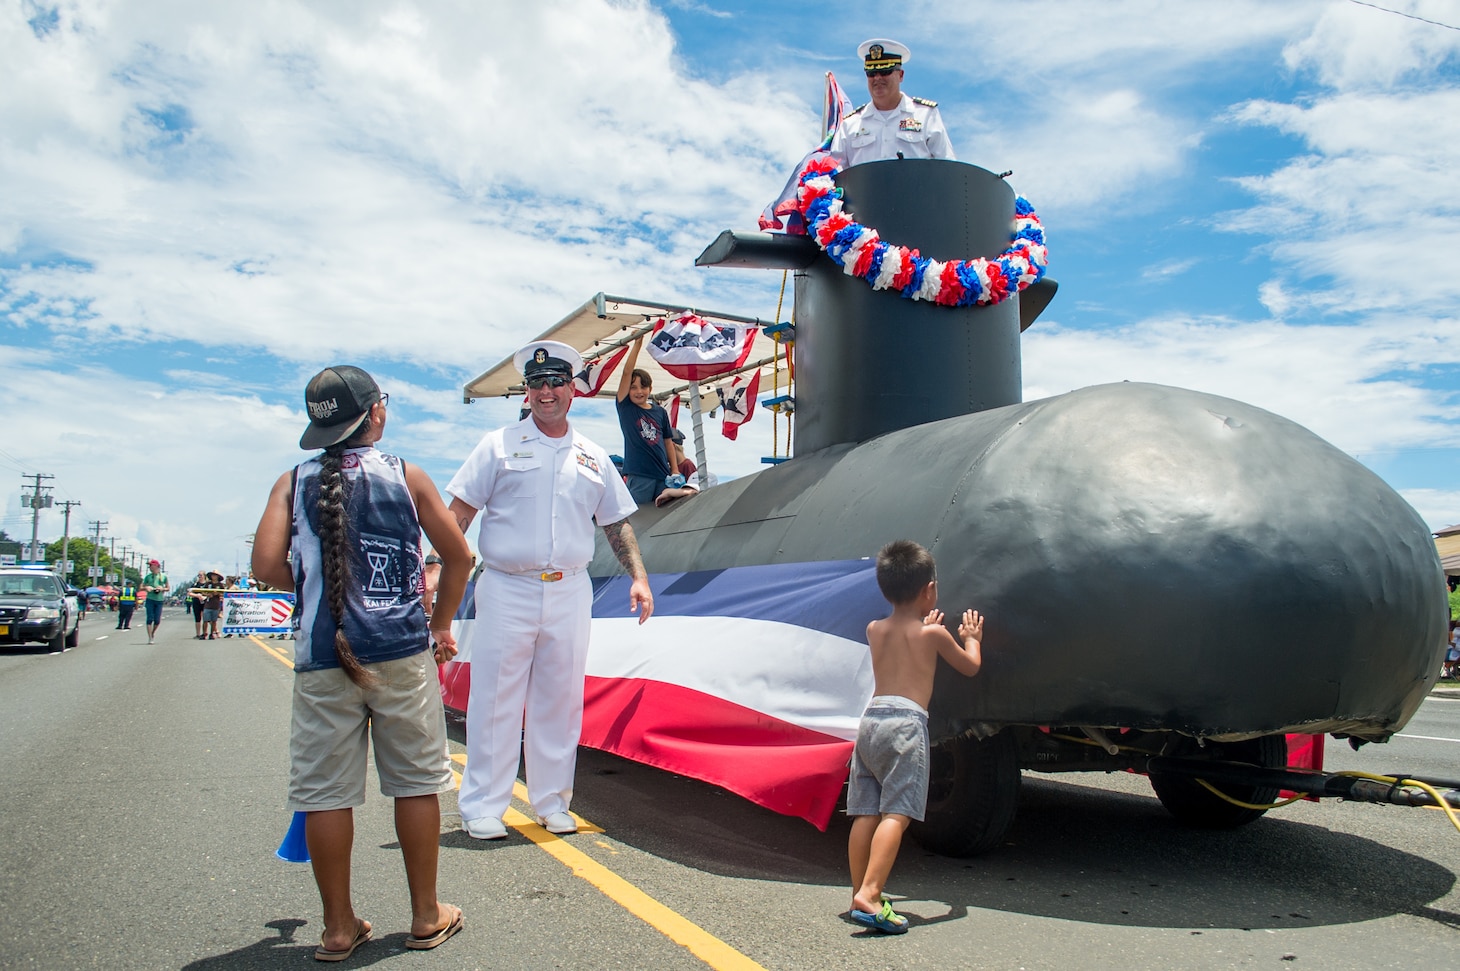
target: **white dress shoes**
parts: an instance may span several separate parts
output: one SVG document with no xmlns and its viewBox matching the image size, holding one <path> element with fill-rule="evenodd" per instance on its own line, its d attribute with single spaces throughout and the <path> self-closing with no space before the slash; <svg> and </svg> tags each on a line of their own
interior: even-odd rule
<svg viewBox="0 0 1460 971">
<path fill-rule="evenodd" d="M 546 817 L 538 816 L 536 821 L 549 832 L 554 834 L 563 835 L 576 833 L 578 829 L 575 819 L 568 812 L 555 812 Z"/>
<path fill-rule="evenodd" d="M 502 820 L 496 817 L 480 817 L 469 820 L 463 820 L 463 829 L 473 838 L 480 840 L 488 840 L 503 839 L 508 835 L 507 830 Z"/>
</svg>

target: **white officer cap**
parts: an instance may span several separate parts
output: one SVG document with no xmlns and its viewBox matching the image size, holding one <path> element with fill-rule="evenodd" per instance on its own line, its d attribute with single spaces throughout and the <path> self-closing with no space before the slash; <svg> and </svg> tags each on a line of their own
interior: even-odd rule
<svg viewBox="0 0 1460 971">
<path fill-rule="evenodd" d="M 584 369 L 584 363 L 580 354 L 570 346 L 559 341 L 543 340 L 534 342 L 519 350 L 514 356 L 514 366 L 528 379 L 541 375 L 560 374 L 572 378 Z"/>
<path fill-rule="evenodd" d="M 910 51 L 906 46 L 896 41 L 884 38 L 874 38 L 862 42 L 858 47 L 858 56 L 864 60 L 864 70 L 902 69 L 910 59 Z"/>
</svg>

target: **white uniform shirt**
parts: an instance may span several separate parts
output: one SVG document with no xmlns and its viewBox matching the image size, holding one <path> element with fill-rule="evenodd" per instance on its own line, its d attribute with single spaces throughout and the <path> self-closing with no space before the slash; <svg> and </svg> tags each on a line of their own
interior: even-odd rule
<svg viewBox="0 0 1460 971">
<path fill-rule="evenodd" d="M 600 527 L 627 518 L 637 508 L 605 449 L 572 430 L 559 440 L 545 436 L 530 417 L 485 435 L 447 486 L 446 492 L 481 511 L 478 549 L 487 568 L 506 573 L 581 569 L 594 555 L 595 519 Z"/>
<path fill-rule="evenodd" d="M 887 112 L 878 111 L 870 103 L 844 117 L 833 137 L 830 151 L 848 166 L 873 161 L 897 158 L 900 152 L 904 158 L 955 158 L 947 132 L 935 103 L 913 98 L 903 92 L 898 106 Z"/>
</svg>

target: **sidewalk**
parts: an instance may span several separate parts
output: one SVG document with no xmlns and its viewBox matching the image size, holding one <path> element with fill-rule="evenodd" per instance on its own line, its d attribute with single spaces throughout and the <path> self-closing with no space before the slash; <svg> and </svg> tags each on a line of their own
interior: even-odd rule
<svg viewBox="0 0 1460 971">
<path fill-rule="evenodd" d="M 1460 698 L 1460 683 L 1452 682 L 1444 685 L 1439 684 L 1428 693 L 1432 696 L 1447 698 Z"/>
</svg>

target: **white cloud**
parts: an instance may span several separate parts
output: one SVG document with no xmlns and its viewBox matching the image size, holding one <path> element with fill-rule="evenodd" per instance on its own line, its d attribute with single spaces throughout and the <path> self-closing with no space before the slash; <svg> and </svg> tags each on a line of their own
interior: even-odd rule
<svg viewBox="0 0 1460 971">
<path fill-rule="evenodd" d="M 116 537 L 117 545 L 161 553 L 175 572 L 180 558 L 185 564 L 232 563 L 232 547 L 255 528 L 270 483 L 299 456 L 295 445 L 304 423 L 286 407 L 265 404 L 254 395 L 171 388 L 161 383 L 126 378 L 97 367 L 72 368 L 50 356 L 0 347 L 0 366 L 5 368 L 7 412 L 26 415 L 26 421 L 6 424 L 6 451 L 43 465 L 26 471 L 53 474 L 57 495 L 82 501 L 73 517 L 109 523 L 103 535 Z M 62 534 L 59 509 L 42 517 L 42 535 L 51 539 Z M 17 480 L 4 483 L 7 519 L 18 506 Z M 73 518 L 72 535 L 87 531 Z"/>
<path fill-rule="evenodd" d="M 1309 325 L 1163 317 L 1100 332 L 1066 330 L 1042 321 L 1026 334 L 1024 342 L 1025 399 L 1032 400 L 1090 385 L 1128 380 L 1184 387 L 1245 401 L 1296 421 L 1351 454 L 1417 447 L 1460 448 L 1460 403 L 1452 390 L 1431 390 L 1417 380 L 1430 370 L 1460 368 L 1460 327 L 1455 319 L 1421 320 L 1394 317 L 1375 327 Z"/>
<path fill-rule="evenodd" d="M 1460 31 L 1445 29 L 1376 8 L 1385 7 L 1460 27 L 1454 4 L 1440 0 L 1413 0 L 1404 4 L 1327 4 L 1310 34 L 1285 46 L 1284 59 L 1292 68 L 1314 70 L 1323 83 L 1339 89 L 1366 86 L 1390 87 L 1416 74 L 1432 70 L 1460 52 Z"/>
<path fill-rule="evenodd" d="M 1305 280 L 1331 281 L 1331 286 L 1310 289 L 1301 298 L 1278 282 L 1269 309 L 1278 314 L 1300 310 L 1356 312 L 1403 308 L 1419 312 L 1446 312 L 1460 296 L 1460 281 L 1451 270 L 1460 257 L 1460 196 L 1453 173 L 1460 168 L 1460 88 L 1449 87 L 1420 92 L 1370 92 L 1333 95 L 1306 105 L 1250 102 L 1234 108 L 1230 117 L 1238 123 L 1267 126 L 1303 139 L 1311 151 L 1287 162 L 1268 175 L 1243 178 L 1238 181 L 1260 201 L 1256 207 L 1225 216 L 1221 228 L 1266 236 L 1272 241 L 1264 247 L 1278 272 Z"/>
<path fill-rule="evenodd" d="M 1421 516 L 1433 532 L 1460 523 L 1460 491 L 1454 490 L 1422 489 L 1401 490 L 1401 495 Z"/>
<path fill-rule="evenodd" d="M 76 313 L 82 327 L 124 338 L 240 343 L 311 361 L 342 347 L 434 361 L 446 346 L 480 358 L 502 353 L 526 320 L 548 321 L 599 288 L 739 293 L 746 284 L 692 270 L 692 257 L 726 225 L 744 223 L 780 185 L 785 160 L 801 153 L 807 108 L 751 75 L 716 86 L 685 75 L 663 18 L 645 4 L 563 0 L 554 4 L 451 9 L 378 3 L 335 7 L 286 3 L 172 21 L 166 7 L 81 5 L 63 9 L 60 28 L 37 40 L 12 8 L 4 45 L 18 83 L 0 103 L 8 137 L 0 146 L 0 226 L 23 226 L 0 235 L 25 265 L 4 273 L 11 321 L 40 324 Z"/>
</svg>

